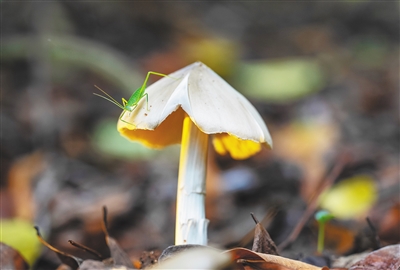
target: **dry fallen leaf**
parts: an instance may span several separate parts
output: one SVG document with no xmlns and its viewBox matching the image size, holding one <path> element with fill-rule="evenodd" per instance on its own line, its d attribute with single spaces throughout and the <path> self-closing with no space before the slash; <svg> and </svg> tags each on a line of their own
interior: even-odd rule
<svg viewBox="0 0 400 270">
<path fill-rule="evenodd" d="M 254 252 L 250 250 L 243 248 L 235 248 L 226 252 L 231 255 L 232 259 L 236 264 L 237 269 L 251 270 L 255 269 L 260 270 L 329 270 L 329 267 L 319 267 L 295 260 L 290 259 L 274 255 Z"/>
<path fill-rule="evenodd" d="M 1 257 L 0 263 L 0 267 L 1 269 L 20 270 L 29 269 L 29 266 L 19 252 L 11 247 L 1 242 L 0 243 L 0 259 Z"/>
<path fill-rule="evenodd" d="M 124 252 L 115 239 L 109 236 L 107 228 L 107 208 L 103 206 L 103 223 L 102 225 L 104 233 L 106 237 L 106 241 L 110 250 L 111 258 L 105 259 L 100 254 L 94 250 L 71 240 L 67 241 L 72 245 L 86 252 L 90 253 L 100 260 L 84 260 L 59 250 L 52 246 L 43 239 L 40 234 L 38 227 L 35 227 L 39 241 L 44 245 L 54 252 L 55 252 L 63 264 L 57 269 L 64 270 L 64 269 L 81 270 L 100 269 L 109 270 L 124 270 L 136 269 L 126 253 Z"/>
<path fill-rule="evenodd" d="M 372 252 L 363 259 L 359 261 L 350 267 L 349 270 L 375 270 L 379 269 L 390 270 L 396 270 L 400 269 L 400 244 L 388 246 Z"/>
<path fill-rule="evenodd" d="M 260 253 L 270 254 L 275 255 L 279 255 L 278 252 L 277 248 L 274 242 L 271 238 L 269 234 L 259 221 L 256 218 L 252 212 L 251 215 L 256 224 L 254 235 L 254 240 L 252 248 L 252 251 Z"/>
<path fill-rule="evenodd" d="M 128 255 L 124 252 L 115 239 L 109 236 L 107 228 L 107 208 L 103 206 L 103 230 L 106 237 L 106 241 L 108 246 L 110 250 L 111 256 L 113 260 L 115 265 L 125 266 L 130 268 L 134 268 L 134 266 Z"/>
</svg>

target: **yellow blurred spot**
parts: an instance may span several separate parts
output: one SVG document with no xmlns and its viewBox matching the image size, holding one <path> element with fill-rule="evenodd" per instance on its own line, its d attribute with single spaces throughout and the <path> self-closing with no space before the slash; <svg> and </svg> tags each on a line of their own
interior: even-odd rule
<svg viewBox="0 0 400 270">
<path fill-rule="evenodd" d="M 227 39 L 215 37 L 193 37 L 181 40 L 180 54 L 184 57 L 187 62 L 200 61 L 207 65 L 222 77 L 229 76 L 235 67 L 237 62 L 238 56 L 238 49 L 235 43 Z"/>
<path fill-rule="evenodd" d="M 33 226 L 30 222 L 20 219 L 2 219 L 0 222 L 1 227 L 0 234 L 0 241 L 10 246 L 16 250 L 21 254 L 28 264 L 32 265 L 35 261 L 39 254 L 41 247 L 39 240 L 37 239 L 36 232 Z"/>
<path fill-rule="evenodd" d="M 345 219 L 358 218 L 364 216 L 374 204 L 377 198 L 377 194 L 374 181 L 370 176 L 364 175 L 359 175 L 342 181 L 322 194 L 320 198 L 320 207 L 329 211 L 337 218 Z"/>
<path fill-rule="evenodd" d="M 215 149 L 218 154 L 223 155 L 229 153 L 232 158 L 239 160 L 248 158 L 255 154 L 261 150 L 261 143 L 256 142 L 249 140 L 242 140 L 232 135 L 225 133 L 220 133 L 213 136 L 213 144 Z"/>
</svg>

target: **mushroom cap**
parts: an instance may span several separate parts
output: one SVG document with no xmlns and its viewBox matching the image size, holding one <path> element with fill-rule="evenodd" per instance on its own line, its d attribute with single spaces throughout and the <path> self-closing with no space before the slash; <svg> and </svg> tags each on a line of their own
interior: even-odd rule
<svg viewBox="0 0 400 270">
<path fill-rule="evenodd" d="M 221 154 L 229 153 L 234 159 L 245 159 L 260 151 L 262 144 L 272 149 L 272 140 L 264 121 L 251 103 L 211 69 L 201 62 L 195 62 L 159 80 L 145 89 L 148 96 L 148 111 L 145 97 L 140 100 L 136 109 L 131 112 L 125 111 L 117 126 L 119 132 L 129 139 L 139 141 L 150 148 L 161 148 L 173 144 L 181 143 L 183 120 L 186 113 L 202 132 L 212 135 L 213 144 L 217 152 Z"/>
</svg>

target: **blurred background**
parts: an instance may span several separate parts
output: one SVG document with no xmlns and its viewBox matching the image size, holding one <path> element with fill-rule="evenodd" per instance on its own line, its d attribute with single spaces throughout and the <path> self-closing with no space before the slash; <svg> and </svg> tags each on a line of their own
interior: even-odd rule
<svg viewBox="0 0 400 270">
<path fill-rule="evenodd" d="M 1 1 L 1 214 L 2 240 L 21 251 L 35 269 L 55 269 L 60 263 L 53 253 L 38 243 L 32 226 L 37 225 L 48 242 L 59 249 L 86 258 L 90 257 L 68 244 L 69 239 L 94 248 L 106 257 L 109 253 L 101 230 L 102 206 L 108 206 L 110 233 L 134 261 L 145 251 L 165 249 L 174 242 L 175 202 L 179 156 L 179 146 L 172 146 L 158 152 L 120 137 L 116 125 L 121 109 L 93 95 L 96 84 L 116 99 L 127 98 L 141 85 L 148 70 L 169 73 L 200 60 L 214 70 L 252 102 L 267 123 L 274 143 L 272 152 L 266 149 L 246 161 L 236 161 L 227 156 L 219 156 L 211 150 L 207 184 L 207 216 L 210 220 L 209 244 L 222 249 L 237 246 L 251 246 L 254 223 L 249 213 L 254 212 L 279 246 L 287 238 L 315 197 L 320 197 L 314 209 L 329 209 L 336 217 L 327 229 L 327 250 L 332 254 L 341 255 L 364 250 L 371 246 L 367 236 L 372 233 L 365 220 L 368 215 L 384 243 L 400 242 L 399 134 L 399 3 L 387 1 L 294 2 L 156 1 L 54 1 L 33 2 Z M 293 244 L 283 250 L 293 257 L 314 254 L 317 241 L 317 225 L 311 215 Z M 326 180 L 336 165 L 338 173 L 331 182 Z"/>
</svg>

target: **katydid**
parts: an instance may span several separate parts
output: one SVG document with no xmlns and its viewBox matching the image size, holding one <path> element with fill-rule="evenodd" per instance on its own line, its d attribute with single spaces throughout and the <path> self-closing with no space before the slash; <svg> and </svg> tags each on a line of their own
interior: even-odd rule
<svg viewBox="0 0 400 270">
<path fill-rule="evenodd" d="M 146 89 L 146 85 L 150 75 L 156 75 L 165 77 L 169 77 L 168 75 L 156 72 L 150 71 L 149 71 L 144 81 L 143 85 L 136 90 L 127 101 L 125 98 L 122 98 L 122 104 L 121 104 L 103 90 L 99 88 L 99 87 L 95 85 L 96 88 L 106 95 L 107 96 L 103 96 L 99 94 L 95 93 L 93 94 L 95 95 L 105 99 L 111 102 L 124 111 L 118 119 L 126 123 L 130 124 L 132 124 L 122 119 L 126 111 L 131 112 L 137 107 L 140 100 L 144 97 L 146 97 L 146 102 L 147 110 L 149 110 L 148 107 L 148 94 L 144 92 Z"/>
</svg>

